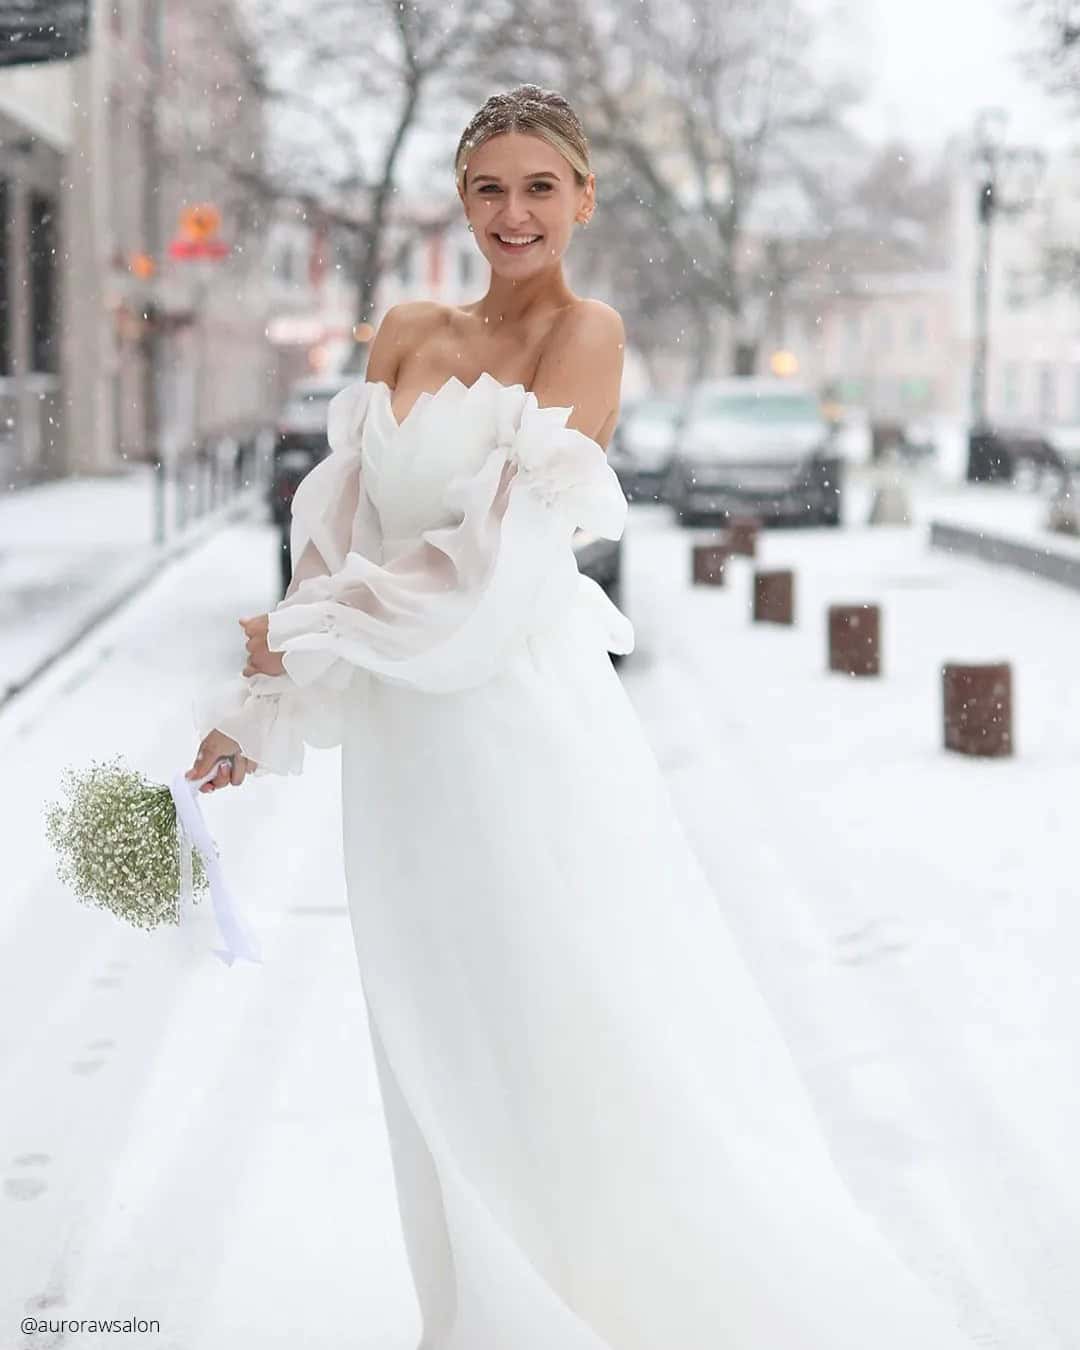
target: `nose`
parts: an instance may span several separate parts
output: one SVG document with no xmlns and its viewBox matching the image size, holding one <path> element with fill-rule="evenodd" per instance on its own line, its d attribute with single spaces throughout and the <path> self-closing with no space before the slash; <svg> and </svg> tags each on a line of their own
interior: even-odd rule
<svg viewBox="0 0 1080 1350">
<path fill-rule="evenodd" d="M 499 218 L 501 224 L 509 230 L 518 229 L 521 233 L 520 227 L 531 225 L 531 205 L 526 198 L 517 199 L 511 194 L 504 206 Z"/>
</svg>

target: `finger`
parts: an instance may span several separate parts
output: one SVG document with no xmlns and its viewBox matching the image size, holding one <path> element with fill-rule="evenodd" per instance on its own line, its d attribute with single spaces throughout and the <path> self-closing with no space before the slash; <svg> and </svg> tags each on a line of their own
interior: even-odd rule
<svg viewBox="0 0 1080 1350">
<path fill-rule="evenodd" d="M 212 762 L 209 751 L 201 744 L 198 749 L 192 766 L 187 772 L 185 776 L 190 779 L 197 778 L 208 772 Z"/>
<path fill-rule="evenodd" d="M 234 761 L 230 777 L 231 785 L 238 786 L 243 783 L 246 773 L 246 760 L 243 756 L 237 755 Z"/>
</svg>

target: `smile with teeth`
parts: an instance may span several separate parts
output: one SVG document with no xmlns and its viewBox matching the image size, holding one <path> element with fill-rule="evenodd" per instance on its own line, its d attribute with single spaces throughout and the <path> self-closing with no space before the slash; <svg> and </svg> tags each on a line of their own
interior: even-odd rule
<svg viewBox="0 0 1080 1350">
<path fill-rule="evenodd" d="M 523 248 L 539 240 L 543 236 L 537 235 L 505 235 L 495 232 L 495 236 L 504 247 L 511 248 Z"/>
</svg>

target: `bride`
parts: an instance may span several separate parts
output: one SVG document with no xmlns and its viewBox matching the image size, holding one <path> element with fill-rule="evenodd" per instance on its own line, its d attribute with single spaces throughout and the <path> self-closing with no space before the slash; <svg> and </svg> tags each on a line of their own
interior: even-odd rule
<svg viewBox="0 0 1080 1350">
<path fill-rule="evenodd" d="M 389 310 L 375 338 L 366 374 L 335 397 L 327 417 L 331 452 L 300 484 L 293 504 L 291 585 L 272 613 L 243 620 L 248 658 L 242 673 L 195 700 L 200 744 L 189 779 L 226 760 L 203 790 L 301 770 L 305 745 L 341 746 L 344 845 L 351 920 L 394 1167 L 400 1217 L 422 1321 L 422 1350 L 963 1350 L 958 1318 L 909 1270 L 844 1185 L 784 1040 L 745 965 L 678 819 L 640 724 L 608 656 L 633 647 L 631 623 L 576 566 L 571 540 L 577 527 L 617 540 L 628 508 L 604 453 L 618 413 L 624 327 L 615 309 L 571 292 L 561 264 L 575 229 L 593 217 L 596 185 L 581 124 L 562 97 L 529 84 L 488 99 L 463 132 L 454 167 L 465 217 L 492 272 L 487 294 L 473 305 L 403 304 Z"/>
</svg>

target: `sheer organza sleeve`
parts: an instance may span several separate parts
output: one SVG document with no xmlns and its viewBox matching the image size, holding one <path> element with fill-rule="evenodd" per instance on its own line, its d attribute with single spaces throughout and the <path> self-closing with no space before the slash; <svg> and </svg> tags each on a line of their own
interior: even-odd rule
<svg viewBox="0 0 1080 1350">
<path fill-rule="evenodd" d="M 379 561 L 378 520 L 364 486 L 358 446 L 372 386 L 349 386 L 331 404 L 330 430 L 333 453 L 303 480 L 294 501 L 293 578 L 284 600 L 269 614 L 268 648 L 283 653 L 284 677 L 238 677 L 248 687 L 242 700 L 234 683 L 231 704 L 203 711 L 267 772 L 299 772 L 304 744 L 338 744 L 346 694 L 357 672 L 434 694 L 446 694 L 476 686 L 499 674 L 537 628 L 553 620 L 562 607 L 585 600 L 606 621 L 605 638 L 610 650 L 629 651 L 633 640 L 630 625 L 594 583 L 579 575 L 571 540 L 577 527 L 611 540 L 621 536 L 628 504 L 600 445 L 565 424 L 570 408 L 540 408 L 532 394 L 525 394 L 514 431 L 487 453 L 478 469 L 450 479 L 445 490 L 446 524 L 422 531 L 412 546 L 388 562 Z M 321 470 L 321 481 L 302 493 Z"/>
</svg>

